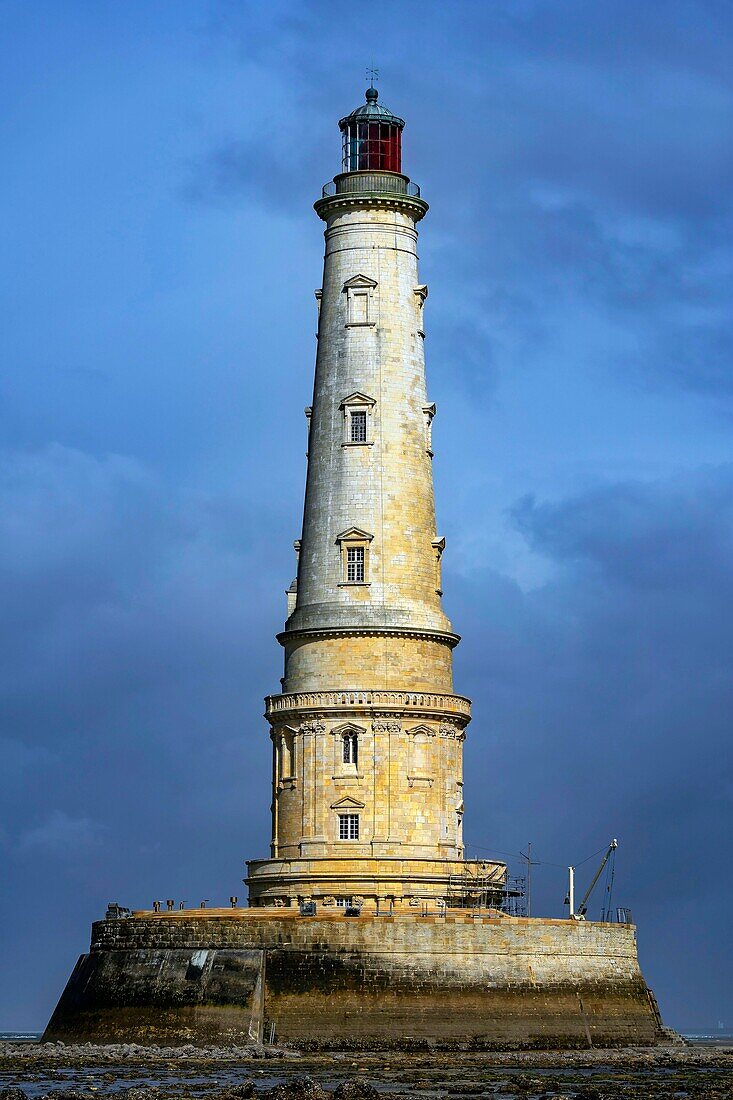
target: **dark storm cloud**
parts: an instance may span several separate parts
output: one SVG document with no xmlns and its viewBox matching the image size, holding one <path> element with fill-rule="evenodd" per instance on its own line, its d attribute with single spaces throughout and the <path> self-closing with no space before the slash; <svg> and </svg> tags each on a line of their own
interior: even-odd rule
<svg viewBox="0 0 733 1100">
<path fill-rule="evenodd" d="M 259 658 L 250 655 L 246 623 L 260 618 L 257 593 L 268 568 L 258 522 L 237 500 L 174 492 L 137 463 L 113 455 L 101 460 L 54 445 L 41 452 L 5 454 L 0 462 L 0 599 L 4 610 L 0 639 L 4 725 L 3 809 L 6 847 L 19 855 L 67 850 L 78 860 L 102 844 L 106 831 L 125 819 L 126 843 L 134 849 L 149 829 L 157 789 L 172 789 L 194 765 L 208 812 L 223 792 L 216 758 L 239 733 L 238 709 L 249 693 L 242 685 L 242 663 L 257 666 Z M 111 804 L 101 792 L 111 780 L 132 782 L 148 808 L 129 816 L 123 801 Z M 169 808 L 155 831 L 171 829 L 178 812 Z M 28 806 L 18 779 L 32 779 L 34 798 Z M 74 804 L 94 809 L 94 817 L 69 811 Z M 203 746 L 218 746 L 216 753 L 202 753 Z M 257 714 L 260 691 L 251 698 Z"/>
<path fill-rule="evenodd" d="M 607 578 L 633 588 L 681 592 L 690 587 L 723 585 L 733 572 L 733 469 L 682 475 L 667 485 L 632 483 L 600 488 L 583 496 L 554 504 L 539 504 L 531 497 L 518 504 L 513 516 L 534 547 L 560 561 L 599 568 Z"/>
<path fill-rule="evenodd" d="M 730 724 L 733 713 L 733 539 L 733 472 L 713 469 L 679 482 L 611 485 L 550 504 L 526 500 L 516 508 L 516 520 L 535 548 L 556 563 L 554 579 L 527 593 L 493 573 L 475 578 L 480 601 L 460 582 L 450 581 L 452 611 L 466 633 L 459 665 L 481 729 L 471 729 L 466 748 L 470 791 L 494 791 L 485 809 L 468 811 L 467 832 L 480 845 L 517 851 L 530 838 L 543 865 L 536 871 L 536 901 L 559 914 L 564 886 L 563 865 L 587 855 L 615 834 L 621 839 L 617 903 L 633 900 L 647 976 L 665 998 L 675 998 L 667 971 L 670 945 L 691 905 L 712 913 L 732 902 L 730 877 L 716 873 L 715 862 L 732 857 L 729 826 L 733 809 L 733 762 L 730 751 Z M 715 989 L 721 997 L 733 978 L 730 954 L 711 945 L 709 954 L 697 956 L 698 980 L 686 989 L 686 1019 L 705 1019 L 705 997 Z"/>
<path fill-rule="evenodd" d="M 311 197 L 330 144 L 335 147 L 333 102 L 343 102 L 344 77 L 340 70 L 323 66 L 323 56 L 341 57 L 378 20 L 386 100 L 408 118 L 406 168 L 416 178 L 430 177 L 429 196 L 446 237 L 443 263 L 463 301 L 477 299 L 469 326 L 475 328 L 487 319 L 487 307 L 475 290 L 525 305 L 537 333 L 551 333 L 562 316 L 591 309 L 626 331 L 623 365 L 616 349 L 597 348 L 598 361 L 662 385 L 677 384 L 729 398 L 733 392 L 733 336 L 727 292 L 733 273 L 728 242 L 733 228 L 733 145 L 721 137 L 733 129 L 733 83 L 724 59 L 733 42 L 733 21 L 724 5 L 675 3 L 663 18 L 635 4 L 620 2 L 609 5 L 536 3 L 460 4 L 433 10 L 429 35 L 414 19 L 413 5 L 374 4 L 345 23 L 332 19 L 330 6 L 312 2 L 295 22 L 288 5 L 276 5 L 255 17 L 264 36 L 277 47 L 286 111 L 272 128 L 266 154 L 255 153 L 268 128 L 250 144 L 233 142 L 214 149 L 197 185 L 199 193 L 231 197 L 239 193 L 292 214 L 294 196 Z M 237 37 L 245 62 L 263 64 L 261 40 L 235 5 L 221 5 L 219 33 Z M 527 334 L 511 317 L 512 335 L 495 349 L 492 370 L 512 369 Z M 399 50 L 409 40 L 434 61 L 420 81 L 404 69 Z M 470 386 L 477 374 L 470 363 L 459 356 L 456 366 Z M 488 305 L 488 320 L 501 328 L 501 311 Z M 441 43 L 444 35 L 452 50 L 451 65 Z"/>
</svg>

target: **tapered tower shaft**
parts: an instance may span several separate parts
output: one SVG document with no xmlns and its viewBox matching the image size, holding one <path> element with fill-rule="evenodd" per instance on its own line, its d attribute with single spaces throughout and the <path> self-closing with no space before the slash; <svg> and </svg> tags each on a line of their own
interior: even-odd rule
<svg viewBox="0 0 733 1100">
<path fill-rule="evenodd" d="M 324 903 L 404 904 L 437 897 L 449 904 L 454 881 L 489 875 L 498 888 L 503 881 L 504 867 L 463 862 L 462 746 L 471 711 L 468 699 L 453 694 L 452 650 L 458 641 L 442 608 L 440 566 L 445 543 L 436 530 L 432 469 L 432 422 L 435 411 L 426 391 L 424 351 L 426 286 L 419 281 L 416 228 L 428 207 L 400 168 L 402 121 L 378 104 L 375 90 L 368 90 L 366 105 L 342 121 L 344 168 L 314 206 L 326 225 L 323 283 L 318 292 L 318 344 L 313 401 L 309 410 L 308 466 L 302 536 L 296 543 L 299 570 L 288 594 L 288 619 L 279 638 L 286 652 L 282 694 L 266 700 L 273 741 L 273 831 L 271 860 L 250 863 L 249 889 L 254 904 L 289 904 L 306 899 Z"/>
</svg>

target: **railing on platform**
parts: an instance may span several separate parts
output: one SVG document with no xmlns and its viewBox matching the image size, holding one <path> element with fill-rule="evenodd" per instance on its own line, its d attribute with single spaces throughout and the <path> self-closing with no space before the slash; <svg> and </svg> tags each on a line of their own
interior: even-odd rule
<svg viewBox="0 0 733 1100">
<path fill-rule="evenodd" d="M 346 173 L 325 184 L 322 189 L 322 197 L 327 198 L 342 194 L 379 193 L 402 195 L 413 198 L 421 198 L 420 186 L 412 182 L 406 177 L 396 173 L 373 171 L 361 171 L 363 172 Z"/>
</svg>

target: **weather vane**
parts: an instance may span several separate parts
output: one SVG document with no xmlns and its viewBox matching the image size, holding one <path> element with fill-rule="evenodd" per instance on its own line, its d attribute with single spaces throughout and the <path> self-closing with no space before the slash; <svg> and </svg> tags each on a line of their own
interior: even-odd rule
<svg viewBox="0 0 733 1100">
<path fill-rule="evenodd" d="M 370 87 L 374 89 L 374 82 L 379 79 L 379 70 L 372 64 L 366 71 L 366 77 L 370 82 Z"/>
</svg>

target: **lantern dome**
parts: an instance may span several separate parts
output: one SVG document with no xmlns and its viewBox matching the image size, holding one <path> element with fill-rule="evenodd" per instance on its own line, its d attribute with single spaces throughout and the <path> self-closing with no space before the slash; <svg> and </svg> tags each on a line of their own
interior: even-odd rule
<svg viewBox="0 0 733 1100">
<path fill-rule="evenodd" d="M 378 102 L 378 91 L 372 86 L 365 91 L 365 103 L 340 120 L 339 127 L 342 133 L 342 172 L 349 172 L 378 169 L 397 173 L 401 173 L 401 134 L 405 124 L 404 120 L 395 115 L 385 106 Z"/>
</svg>

